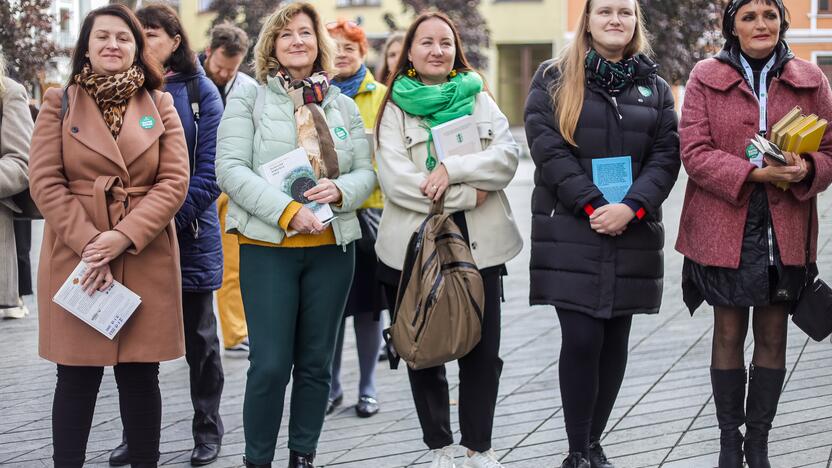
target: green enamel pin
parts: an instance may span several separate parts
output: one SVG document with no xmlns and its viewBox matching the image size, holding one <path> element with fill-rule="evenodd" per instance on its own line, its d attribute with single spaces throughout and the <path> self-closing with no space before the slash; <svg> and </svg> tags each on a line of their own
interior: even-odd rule
<svg viewBox="0 0 832 468">
<path fill-rule="evenodd" d="M 149 115 L 145 115 L 139 120 L 140 126 L 144 129 L 151 129 L 154 127 L 155 123 L 155 119 Z"/>
</svg>

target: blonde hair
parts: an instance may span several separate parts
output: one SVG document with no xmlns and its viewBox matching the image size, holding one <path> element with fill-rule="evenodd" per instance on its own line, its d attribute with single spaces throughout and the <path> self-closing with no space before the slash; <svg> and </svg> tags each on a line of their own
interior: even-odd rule
<svg viewBox="0 0 832 468">
<path fill-rule="evenodd" d="M 0 94 L 5 93 L 5 83 L 4 83 L 6 76 L 6 63 L 4 55 L 2 50 L 0 50 Z"/>
<path fill-rule="evenodd" d="M 589 19 L 593 0 L 586 0 L 583 13 L 579 22 L 573 41 L 562 50 L 551 67 L 556 67 L 561 74 L 551 89 L 551 95 L 555 112 L 554 118 L 558 122 L 561 135 L 570 145 L 577 146 L 574 136 L 582 109 L 585 95 L 585 57 L 587 52 L 592 45 L 592 39 L 589 29 Z M 649 44 L 643 14 L 638 0 L 633 0 L 636 19 L 636 25 L 633 37 L 622 54 L 626 58 L 639 54 L 651 54 L 652 50 Z"/>
<path fill-rule="evenodd" d="M 334 77 L 337 72 L 334 67 L 334 47 L 333 42 L 329 35 L 316 10 L 311 4 L 303 2 L 294 2 L 281 7 L 269 16 L 264 23 L 254 49 L 254 58 L 255 78 L 261 83 L 266 83 L 269 76 L 278 70 L 282 66 L 276 58 L 275 43 L 278 33 L 287 26 L 296 15 L 303 13 L 311 18 L 317 41 L 318 51 L 313 70 L 321 70 Z"/>
</svg>

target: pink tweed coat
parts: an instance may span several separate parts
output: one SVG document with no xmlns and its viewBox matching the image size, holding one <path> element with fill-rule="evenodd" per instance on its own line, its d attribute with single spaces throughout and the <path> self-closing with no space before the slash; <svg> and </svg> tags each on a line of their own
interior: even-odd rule
<svg viewBox="0 0 832 468">
<path fill-rule="evenodd" d="M 741 246 L 750 198 L 754 185 L 746 180 L 754 167 L 745 156 L 745 149 L 758 129 L 759 107 L 757 99 L 739 71 L 729 64 L 713 59 L 707 59 L 697 64 L 691 73 L 686 90 L 680 125 L 681 159 L 689 177 L 684 200 L 676 249 L 690 259 L 702 265 L 735 268 L 739 267 Z M 766 185 L 773 226 L 784 265 L 804 265 L 810 200 L 832 184 L 832 128 L 824 136 L 819 152 L 803 155 L 813 163 L 814 171 L 807 179 L 783 191 L 770 184 Z M 806 115 L 813 113 L 832 122 L 832 91 L 826 78 L 817 65 L 795 58 L 786 63 L 779 76 L 773 78 L 769 87 L 767 119 L 769 128 L 798 104 Z M 811 214 L 813 225 L 810 251 L 813 262 L 816 254 L 817 214 L 815 209 Z"/>
</svg>

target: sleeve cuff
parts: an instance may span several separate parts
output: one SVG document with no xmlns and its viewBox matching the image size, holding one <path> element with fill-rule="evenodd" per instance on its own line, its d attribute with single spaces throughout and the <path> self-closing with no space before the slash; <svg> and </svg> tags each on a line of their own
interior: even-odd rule
<svg viewBox="0 0 832 468">
<path fill-rule="evenodd" d="M 278 221 L 279 226 L 282 230 L 287 231 L 289 230 L 289 225 L 292 219 L 303 206 L 303 205 L 295 201 L 291 201 L 284 210 L 280 217 Z"/>
<path fill-rule="evenodd" d="M 600 196 L 592 200 L 591 202 L 584 205 L 583 210 L 590 217 L 594 212 L 594 211 L 602 206 L 609 204 L 609 203 L 604 197 Z"/>
<path fill-rule="evenodd" d="M 635 214 L 636 220 L 641 220 L 646 215 L 646 211 L 641 205 L 641 204 L 634 200 L 630 199 L 625 199 L 621 202 L 629 207 Z"/>
</svg>

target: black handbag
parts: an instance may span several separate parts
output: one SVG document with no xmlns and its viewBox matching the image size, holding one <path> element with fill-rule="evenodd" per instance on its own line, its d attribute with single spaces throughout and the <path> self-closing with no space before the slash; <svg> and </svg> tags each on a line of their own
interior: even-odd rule
<svg viewBox="0 0 832 468">
<path fill-rule="evenodd" d="M 810 248 L 812 224 L 815 198 L 810 201 L 806 246 L 805 250 L 806 280 L 799 297 L 794 306 L 792 320 L 797 326 L 815 341 L 819 342 L 827 338 L 832 332 L 832 289 L 824 281 L 817 277 L 818 273 L 817 268 L 810 265 Z"/>
<path fill-rule="evenodd" d="M 357 210 L 357 216 L 362 236 L 356 243 L 356 248 L 362 253 L 375 255 L 375 247 L 382 211 L 382 209 L 374 208 L 366 208 Z"/>
</svg>

